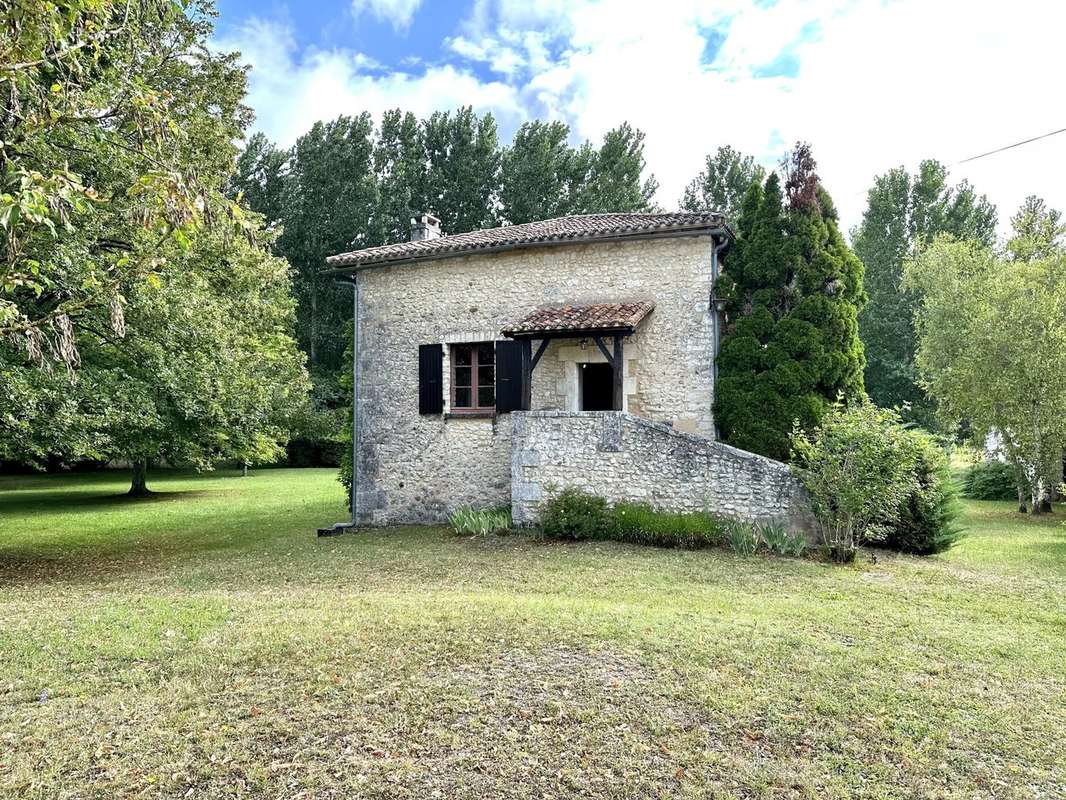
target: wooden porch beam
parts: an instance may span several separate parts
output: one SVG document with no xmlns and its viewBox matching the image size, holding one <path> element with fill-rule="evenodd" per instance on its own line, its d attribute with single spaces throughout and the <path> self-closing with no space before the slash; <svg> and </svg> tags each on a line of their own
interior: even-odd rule
<svg viewBox="0 0 1066 800">
<path fill-rule="evenodd" d="M 531 373 L 536 367 L 549 344 L 550 340 L 546 338 L 541 340 L 538 348 L 532 358 L 530 368 Z"/>
<path fill-rule="evenodd" d="M 613 368 L 613 409 L 617 411 L 623 410 L 623 336 L 620 334 L 615 334 L 614 339 Z"/>
</svg>

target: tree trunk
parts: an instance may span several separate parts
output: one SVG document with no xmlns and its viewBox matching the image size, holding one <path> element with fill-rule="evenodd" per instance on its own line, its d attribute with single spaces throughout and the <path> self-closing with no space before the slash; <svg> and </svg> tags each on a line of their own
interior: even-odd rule
<svg viewBox="0 0 1066 800">
<path fill-rule="evenodd" d="M 1025 487 L 1020 482 L 1017 486 L 1018 508 L 1018 512 L 1024 514 L 1028 512 L 1027 500 Z"/>
<path fill-rule="evenodd" d="M 151 494 L 146 485 L 146 481 L 147 463 L 146 459 L 139 459 L 132 462 L 132 478 L 131 487 L 128 494 L 133 497 L 143 497 Z"/>
</svg>

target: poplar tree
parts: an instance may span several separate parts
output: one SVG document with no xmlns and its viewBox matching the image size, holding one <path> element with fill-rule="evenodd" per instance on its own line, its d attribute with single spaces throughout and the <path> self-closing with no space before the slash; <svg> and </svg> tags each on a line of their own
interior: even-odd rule
<svg viewBox="0 0 1066 800">
<path fill-rule="evenodd" d="M 923 161 L 914 176 L 901 166 L 877 177 L 868 194 L 868 203 L 862 221 L 852 234 L 855 251 L 865 265 L 865 284 L 870 300 L 860 316 L 860 332 L 866 351 L 865 385 L 873 402 L 884 407 L 903 407 L 903 417 L 931 428 L 936 425 L 935 407 L 919 384 L 915 361 L 917 342 L 914 322 L 919 296 L 900 288 L 904 262 L 943 232 L 987 246 L 994 244 L 997 213 L 993 205 L 964 181 L 954 187 L 948 184 L 946 167 L 933 160 Z"/>
<path fill-rule="evenodd" d="M 863 350 L 858 335 L 857 314 L 866 298 L 862 286 L 862 265 L 840 234 L 835 206 L 818 179 L 809 146 L 799 143 L 783 165 L 786 177 L 784 192 L 777 174 L 772 172 L 763 186 L 753 184 L 744 198 L 737 224 L 738 241 L 727 257 L 715 293 L 726 302 L 726 323 L 718 363 L 715 416 L 722 439 L 735 446 L 781 460 L 788 459 L 792 429 L 812 430 L 838 396 L 847 399 L 863 397 Z"/>
<path fill-rule="evenodd" d="M 702 212 L 711 211 L 723 213 L 730 222 L 735 222 L 739 214 L 744 196 L 753 182 L 762 183 L 765 178 L 765 170 L 752 156 L 744 154 L 727 145 L 718 148 L 715 153 L 707 155 L 704 169 L 686 186 L 680 205 L 681 210 L 692 212 Z"/>
</svg>

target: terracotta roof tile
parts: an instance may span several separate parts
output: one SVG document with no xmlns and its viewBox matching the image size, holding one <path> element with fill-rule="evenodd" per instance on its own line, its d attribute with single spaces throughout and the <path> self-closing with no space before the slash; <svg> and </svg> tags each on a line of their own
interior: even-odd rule
<svg viewBox="0 0 1066 800">
<path fill-rule="evenodd" d="M 472 252 L 548 245 L 689 231 L 706 232 L 728 230 L 724 216 L 717 213 L 680 213 L 634 213 L 577 215 L 524 224 L 499 227 L 426 240 L 403 242 L 334 255 L 326 259 L 329 268 L 341 269 L 390 263 L 437 259 Z"/>
<path fill-rule="evenodd" d="M 652 301 L 635 301 L 635 302 L 579 304 L 539 308 L 503 331 L 504 335 L 511 337 L 570 331 L 632 331 L 655 306 Z"/>
</svg>

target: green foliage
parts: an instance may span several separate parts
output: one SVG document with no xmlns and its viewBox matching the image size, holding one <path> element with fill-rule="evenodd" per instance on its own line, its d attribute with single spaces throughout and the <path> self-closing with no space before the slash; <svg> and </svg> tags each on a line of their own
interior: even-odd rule
<svg viewBox="0 0 1066 800">
<path fill-rule="evenodd" d="M 916 364 L 947 425 L 966 421 L 976 442 L 981 445 L 989 434 L 997 433 L 1005 456 L 1028 485 L 1034 513 L 1038 513 L 1052 487 L 1062 481 L 1062 454 L 1066 444 L 1066 364 L 1066 253 L 1059 252 L 1046 259 L 1005 259 L 977 244 L 940 237 L 905 266 L 905 284 L 921 293 L 917 322 L 919 341 Z"/>
<path fill-rule="evenodd" d="M 915 360 L 917 341 L 913 320 L 919 295 L 901 288 L 903 262 L 938 234 L 948 232 L 959 238 L 970 238 L 990 246 L 995 240 L 997 211 L 984 195 L 978 196 L 965 181 L 954 187 L 948 185 L 946 168 L 934 160 L 923 161 L 913 177 L 902 166 L 877 177 L 868 194 L 868 204 L 861 223 L 852 234 L 855 251 L 865 266 L 865 287 L 870 299 L 859 317 L 860 333 L 866 351 L 865 387 L 876 406 L 903 408 L 904 418 L 929 427 L 935 423 L 935 407 L 919 384 Z"/>
<path fill-rule="evenodd" d="M 292 419 L 306 403 L 307 377 L 292 335 L 293 311 L 287 263 L 262 252 L 246 240 L 200 229 L 184 251 L 173 244 L 162 251 L 161 266 L 150 283 L 125 285 L 125 337 L 120 339 L 109 333 L 107 309 L 91 309 L 79 317 L 75 335 L 82 358 L 76 381 L 14 360 L 10 351 L 0 351 L 6 365 L 0 375 L 0 419 L 20 420 L 0 437 L 0 458 L 32 461 L 55 455 L 69 462 L 85 458 L 118 459 L 143 463 L 158 459 L 207 469 L 221 461 L 261 463 L 277 460 L 288 437 Z"/>
<path fill-rule="evenodd" d="M 968 467 L 962 477 L 962 492 L 965 497 L 977 500 L 1016 500 L 1018 483 L 1016 467 L 1008 463 L 999 461 L 981 461 Z"/>
<path fill-rule="evenodd" d="M 879 409 L 868 402 L 847 407 L 837 404 L 812 434 L 796 433 L 793 440 L 801 476 L 812 498 L 812 506 L 821 527 L 824 542 L 836 559 L 850 560 L 859 544 L 868 543 L 894 550 L 924 555 L 945 551 L 961 537 L 957 491 L 944 452 L 928 433 L 904 427 L 897 412 Z"/>
<path fill-rule="evenodd" d="M 726 324 L 718 362 L 719 371 L 714 414 L 724 440 L 738 447 L 782 460 L 789 458 L 789 438 L 794 424 L 805 430 L 815 427 L 835 397 L 861 398 L 863 354 L 857 331 L 857 313 L 865 298 L 862 288 L 862 264 L 848 248 L 837 227 L 836 212 L 813 171 L 814 164 L 805 145 L 798 145 L 788 166 L 789 195 L 784 198 L 776 172 L 768 177 L 763 187 L 753 184 L 745 196 L 737 223 L 738 238 L 716 291 L 726 302 Z"/>
<path fill-rule="evenodd" d="M 504 533 L 510 530 L 512 524 L 510 508 L 492 509 L 475 509 L 468 506 L 464 506 L 457 509 L 449 518 L 449 524 L 458 535 L 484 535 Z"/>
<path fill-rule="evenodd" d="M 805 534 L 801 531 L 793 531 L 778 523 L 772 522 L 764 522 L 755 524 L 754 530 L 762 546 L 770 552 L 791 557 L 801 557 L 805 551 L 808 544 Z"/>
<path fill-rule="evenodd" d="M 614 522 L 615 539 L 636 544 L 689 549 L 720 545 L 723 540 L 721 528 L 721 518 L 708 512 L 681 513 L 658 510 L 648 504 L 638 503 L 616 503 L 611 509 Z"/>
<path fill-rule="evenodd" d="M 899 522 L 902 507 L 917 487 L 911 458 L 905 456 L 911 451 L 910 442 L 895 413 L 877 408 L 868 403 L 859 403 L 849 407 L 837 404 L 811 432 L 796 430 L 792 442 L 801 478 L 811 497 L 813 511 L 819 523 L 824 543 L 838 560 L 851 560 L 857 546 L 868 540 L 883 540 Z"/>
<path fill-rule="evenodd" d="M 680 205 L 681 210 L 693 212 L 714 211 L 723 213 L 730 222 L 735 222 L 739 216 L 745 195 L 753 183 L 761 184 L 765 178 L 765 170 L 752 156 L 743 154 L 727 145 L 719 147 L 715 153 L 707 155 L 704 169 L 686 186 Z"/>
<path fill-rule="evenodd" d="M 957 543 L 963 534 L 959 521 L 961 514 L 957 488 L 944 452 L 930 436 L 920 431 L 908 430 L 906 434 L 910 445 L 910 451 L 907 455 L 914 477 L 912 489 L 903 502 L 898 519 L 878 545 L 893 550 L 921 555 L 929 555 L 945 551 Z"/>
<path fill-rule="evenodd" d="M 0 337 L 31 361 L 59 360 L 72 370 L 79 363 L 74 321 L 102 307 L 110 310 L 104 324 L 121 339 L 127 293 L 156 276 L 173 243 L 185 248 L 200 226 L 245 225 L 242 213 L 220 191 L 235 153 L 234 143 L 251 117 L 242 102 L 246 76 L 233 54 L 220 53 L 207 45 L 211 32 L 209 2 L 82 0 L 60 3 L 13 0 L 2 5 L 0 24 L 5 32 L 0 49 L 0 225 Z"/>
<path fill-rule="evenodd" d="M 641 545 L 688 549 L 728 546 L 738 553 L 751 555 L 762 549 L 782 555 L 799 556 L 805 551 L 806 541 L 803 532 L 791 532 L 783 526 L 773 523 L 751 523 L 708 512 L 672 512 L 657 509 L 646 503 L 622 502 L 610 504 L 602 498 L 582 490 L 570 488 L 552 494 L 540 508 L 540 529 L 547 537 L 568 540 L 605 539 Z"/>
<path fill-rule="evenodd" d="M 1048 208 L 1044 200 L 1035 196 L 1029 196 L 1011 220 L 1013 233 L 1007 244 L 1007 251 L 1014 260 L 1029 261 L 1051 258 L 1063 251 L 1066 234 L 1066 225 L 1059 210 Z"/>
<path fill-rule="evenodd" d="M 731 550 L 739 555 L 751 556 L 758 552 L 760 541 L 754 526 L 743 521 L 731 519 L 725 522 L 726 540 Z"/>
<path fill-rule="evenodd" d="M 569 488 L 553 493 L 540 507 L 540 530 L 548 537 L 558 539 L 579 540 L 612 538 L 616 528 L 613 516 L 606 500 L 578 489 Z"/>
</svg>

